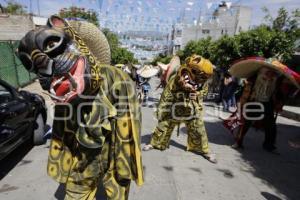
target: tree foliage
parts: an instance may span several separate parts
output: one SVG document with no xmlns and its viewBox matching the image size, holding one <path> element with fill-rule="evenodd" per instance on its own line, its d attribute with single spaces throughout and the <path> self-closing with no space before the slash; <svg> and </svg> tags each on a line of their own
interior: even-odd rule
<svg viewBox="0 0 300 200">
<path fill-rule="evenodd" d="M 199 40 L 197 41 L 192 41 L 188 42 L 186 46 L 183 51 L 183 57 L 187 57 L 192 54 L 196 54 L 201 55 L 206 58 L 209 58 L 210 56 L 210 49 L 206 47 L 210 47 L 212 43 L 212 40 L 209 36 L 208 38 Z"/>
<path fill-rule="evenodd" d="M 208 48 L 210 57 L 205 57 L 210 59 L 216 66 L 225 67 L 229 66 L 235 59 L 239 58 L 239 45 L 237 39 L 234 37 L 230 37 L 226 35 L 225 35 L 216 41 L 211 43 L 211 44 Z"/>
<path fill-rule="evenodd" d="M 134 57 L 134 54 L 126 49 L 125 48 L 121 48 L 119 47 L 113 51 L 112 52 L 112 64 L 116 64 L 120 63 L 121 64 L 133 64 L 137 63 L 137 61 Z"/>
<path fill-rule="evenodd" d="M 150 64 L 155 65 L 157 65 L 157 62 L 162 62 L 160 63 L 168 64 L 170 61 L 172 57 L 173 56 L 167 56 L 162 54 L 158 54 L 160 55 L 156 56 Z"/>
<path fill-rule="evenodd" d="M 7 5 L 2 7 L 2 11 L 5 13 L 19 15 L 27 14 L 26 8 L 27 7 L 19 3 L 14 1 L 15 0 L 9 0 L 8 2 L 7 0 Z"/>
<path fill-rule="evenodd" d="M 96 12 L 93 10 L 86 10 L 85 8 L 75 7 L 77 6 L 72 6 L 68 8 L 64 8 L 59 11 L 59 16 L 63 18 L 80 18 L 90 22 L 94 24 L 98 27 L 99 27 L 99 21 L 97 17 L 98 16 Z"/>
<path fill-rule="evenodd" d="M 267 9 L 263 8 L 266 13 L 267 13 L 265 18 L 267 22 L 253 29 L 234 36 L 229 36 L 225 35 L 217 40 L 212 42 L 211 38 L 201 39 L 197 41 L 190 41 L 183 50 L 179 52 L 181 59 L 183 60 L 194 53 L 201 55 L 206 58 L 210 59 L 216 66 L 223 67 L 229 67 L 233 61 L 244 57 L 255 56 L 260 56 L 268 58 L 271 57 L 276 57 L 283 62 L 288 62 L 295 51 L 295 41 L 300 38 L 300 31 L 299 24 L 300 10 L 296 9 L 289 14 L 284 8 L 280 8 L 278 11 L 277 17 L 273 18 L 269 13 Z"/>
<path fill-rule="evenodd" d="M 102 31 L 106 37 L 109 43 L 111 50 L 113 50 L 117 49 L 120 45 L 119 39 L 117 35 L 109 30 L 110 29 L 105 28 L 103 29 L 102 30 Z"/>
</svg>

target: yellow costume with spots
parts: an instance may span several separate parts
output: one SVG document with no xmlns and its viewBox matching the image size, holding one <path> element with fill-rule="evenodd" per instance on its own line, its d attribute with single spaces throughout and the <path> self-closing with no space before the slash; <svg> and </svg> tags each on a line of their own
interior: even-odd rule
<svg viewBox="0 0 300 200">
<path fill-rule="evenodd" d="M 31 31 L 21 40 L 18 52 L 19 57 L 26 68 L 38 74 L 42 87 L 50 92 L 52 98 L 60 103 L 55 105 L 55 116 L 53 124 L 52 138 L 50 146 L 47 170 L 49 175 L 58 182 L 66 184 L 66 195 L 64 199 L 93 200 L 99 185 L 103 185 L 107 198 L 111 200 L 124 200 L 128 199 L 130 183 L 132 179 L 139 185 L 143 184 L 143 173 L 140 146 L 141 115 L 133 83 L 128 75 L 116 68 L 105 64 L 101 64 L 95 55 L 100 52 L 90 50 L 86 43 L 93 43 L 95 35 L 89 35 L 82 38 L 75 30 L 81 31 L 85 24 L 81 23 L 68 22 L 56 16 L 50 16 L 47 26 Z"/>
<path fill-rule="evenodd" d="M 143 181 L 143 174 L 140 149 L 140 112 L 133 88 L 128 87 L 125 83 L 118 85 L 113 85 L 119 81 L 129 81 L 129 77 L 118 69 L 107 66 L 101 66 L 99 69 L 102 77 L 108 77 L 103 80 L 103 87 L 101 87 L 96 97 L 89 106 L 83 107 L 80 113 L 83 117 L 81 120 L 86 127 L 78 126 L 76 115 L 69 120 L 62 121 L 60 120 L 54 121 L 53 128 L 53 136 L 50 147 L 48 165 L 48 174 L 59 182 L 66 183 L 67 199 L 93 199 L 99 184 L 102 180 L 108 199 L 117 200 L 127 199 L 129 188 L 130 180 L 135 180 L 138 185 L 142 185 Z M 62 118 L 69 115 L 68 110 L 60 106 L 55 109 L 55 117 Z M 117 92 L 120 96 L 129 96 L 129 99 L 115 99 L 112 95 Z M 112 87 L 113 91 L 107 89 Z M 74 106 L 74 110 L 79 109 Z"/>
<path fill-rule="evenodd" d="M 176 75 L 170 79 L 161 96 L 157 112 L 158 124 L 153 133 L 150 143 L 155 149 L 164 150 L 169 146 L 171 135 L 175 126 L 181 123 L 185 123 L 187 127 L 188 141 L 187 150 L 199 152 L 205 154 L 209 153 L 208 142 L 207 136 L 203 120 L 202 106 L 203 96 L 207 94 L 208 89 L 206 81 L 213 73 L 213 68 L 211 63 L 207 60 L 197 55 L 193 55 L 187 59 L 185 64 L 180 67 Z M 195 97 L 191 99 L 191 95 L 195 95 Z"/>
</svg>

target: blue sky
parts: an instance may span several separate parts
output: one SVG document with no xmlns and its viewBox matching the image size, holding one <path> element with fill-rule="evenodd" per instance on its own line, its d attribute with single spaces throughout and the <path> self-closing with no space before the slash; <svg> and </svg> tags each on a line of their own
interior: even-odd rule
<svg viewBox="0 0 300 200">
<path fill-rule="evenodd" d="M 208 9 L 212 3 L 217 3 L 222 2 L 219 0 L 103 0 L 102 8 L 102 12 L 110 15 L 123 13 L 129 16 L 133 14 L 146 18 L 158 17 L 162 19 L 171 18 L 175 20 L 184 12 L 186 16 L 192 19 L 198 19 L 200 8 L 202 15 L 208 14 L 212 8 Z M 253 10 L 252 25 L 256 25 L 261 23 L 265 14 L 260 10 L 265 5 L 272 13 L 276 14 L 278 9 L 283 6 L 289 11 L 300 7 L 300 0 L 233 0 L 231 2 L 243 5 L 250 6 Z M 57 13 L 62 8 L 74 5 L 87 8 L 88 9 L 93 9 L 99 12 L 99 0 L 39 0 L 41 15 L 46 16 Z M 37 0 L 31 0 L 33 6 L 32 7 L 33 12 L 37 14 L 38 12 Z M 28 10 L 30 6 L 30 0 L 15 0 L 15 1 L 27 6 Z M 6 0 L 0 0 L 0 3 L 5 5 Z"/>
</svg>

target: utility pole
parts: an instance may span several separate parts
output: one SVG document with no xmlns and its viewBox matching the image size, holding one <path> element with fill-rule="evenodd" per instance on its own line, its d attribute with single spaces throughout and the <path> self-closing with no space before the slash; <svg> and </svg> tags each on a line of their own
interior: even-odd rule
<svg viewBox="0 0 300 200">
<path fill-rule="evenodd" d="M 98 0 L 99 10 L 99 15 L 102 9 L 103 1 L 103 0 Z"/>
<path fill-rule="evenodd" d="M 39 17 L 40 15 L 40 4 L 39 0 L 37 0 L 38 13 Z"/>
<path fill-rule="evenodd" d="M 29 8 L 29 13 L 32 14 L 33 14 L 32 5 L 32 0 L 29 0 L 30 5 Z"/>
<path fill-rule="evenodd" d="M 4 9 L 1 4 L 0 2 L 0 9 L 1 13 L 4 13 Z"/>
</svg>

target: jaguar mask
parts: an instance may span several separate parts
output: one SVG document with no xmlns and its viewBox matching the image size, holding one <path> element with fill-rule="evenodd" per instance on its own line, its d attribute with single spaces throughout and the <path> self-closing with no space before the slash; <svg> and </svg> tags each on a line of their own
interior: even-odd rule
<svg viewBox="0 0 300 200">
<path fill-rule="evenodd" d="M 97 70 L 97 64 L 94 57 L 91 53 L 88 48 L 82 40 L 70 26 L 68 22 L 56 16 L 51 16 L 48 21 L 47 26 L 42 27 L 28 32 L 24 38 L 20 42 L 18 49 L 17 54 L 26 69 L 37 74 L 43 89 L 48 90 L 52 99 L 58 102 L 71 102 L 82 95 L 87 94 L 91 95 L 97 91 L 101 78 Z"/>
<path fill-rule="evenodd" d="M 205 82 L 212 76 L 213 72 L 213 67 L 212 63 L 208 60 L 200 56 L 196 55 L 192 55 L 192 56 L 187 58 L 184 65 L 181 66 L 178 71 L 177 74 L 178 79 L 181 86 L 184 90 L 193 92 L 197 90 L 201 87 L 202 87 Z"/>
</svg>

